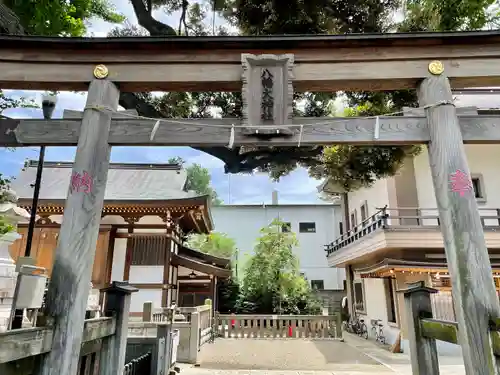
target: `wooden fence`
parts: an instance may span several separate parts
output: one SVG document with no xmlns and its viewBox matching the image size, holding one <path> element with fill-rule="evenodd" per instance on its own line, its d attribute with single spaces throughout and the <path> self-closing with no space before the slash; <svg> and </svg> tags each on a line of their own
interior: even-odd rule
<svg viewBox="0 0 500 375">
<path fill-rule="evenodd" d="M 342 339 L 341 319 L 340 314 L 326 316 L 306 315 L 222 315 L 220 314 L 215 317 L 216 336 L 226 338 L 271 338 L 294 339 L 304 338 L 315 339 Z"/>
<path fill-rule="evenodd" d="M 456 317 L 453 304 L 453 299 L 451 291 L 440 291 L 436 293 L 430 295 L 433 314 L 433 317 L 438 320 L 449 321 L 456 321 Z"/>
</svg>

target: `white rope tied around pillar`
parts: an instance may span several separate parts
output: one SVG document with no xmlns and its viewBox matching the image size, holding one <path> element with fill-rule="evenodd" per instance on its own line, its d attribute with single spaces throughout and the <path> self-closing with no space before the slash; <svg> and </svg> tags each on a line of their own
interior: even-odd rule
<svg viewBox="0 0 500 375">
<path fill-rule="evenodd" d="M 153 141 L 155 135 L 159 127 L 161 121 L 159 119 L 155 124 L 151 132 L 150 137 L 150 141 Z"/>
<path fill-rule="evenodd" d="M 96 105 L 86 105 L 83 110 L 90 109 L 113 115 L 115 114 L 132 119 L 156 121 L 150 134 L 150 140 L 153 140 L 161 122 L 167 122 L 173 124 L 177 124 L 185 126 L 216 128 L 230 128 L 230 134 L 227 148 L 233 149 L 235 140 L 235 128 L 241 126 L 233 124 L 231 125 L 208 123 L 203 123 L 202 121 L 182 120 L 149 117 L 131 114 L 123 111 L 117 111 L 109 107 Z M 331 126 L 336 123 L 348 123 L 351 119 L 331 117 L 331 119 L 320 121 L 315 123 L 299 124 L 287 124 L 276 126 L 250 125 L 243 125 L 246 129 L 251 128 L 255 129 L 255 134 L 259 134 L 259 128 L 267 127 L 278 128 L 275 133 L 280 134 L 280 127 L 288 129 L 296 127 L 300 128 L 298 147 L 300 147 L 302 142 L 303 130 L 304 126 Z M 404 114 L 404 111 L 393 112 L 375 116 L 357 117 L 364 119 L 375 119 L 374 139 L 377 140 L 380 135 L 380 116 L 387 117 Z M 428 109 L 444 105 L 451 105 L 456 106 L 454 101 L 445 100 L 430 104 L 414 108 L 415 109 Z"/>
<path fill-rule="evenodd" d="M 454 102 L 455 101 L 444 100 L 443 101 L 439 101 L 435 103 L 426 105 L 417 108 L 426 109 L 437 107 L 443 105 L 449 105 L 456 106 Z"/>
<path fill-rule="evenodd" d="M 303 134 L 303 130 L 304 126 L 302 125 L 300 125 L 300 129 L 298 143 L 297 147 L 301 148 L 299 147 L 301 147 L 301 143 Z"/>
<path fill-rule="evenodd" d="M 235 128 L 234 124 L 232 124 L 230 132 L 230 135 L 228 144 L 227 148 L 232 149 L 234 145 L 235 137 Z"/>
<path fill-rule="evenodd" d="M 379 139 L 380 131 L 380 120 L 379 116 L 376 116 L 376 118 L 374 130 L 374 139 L 377 140 Z"/>
</svg>

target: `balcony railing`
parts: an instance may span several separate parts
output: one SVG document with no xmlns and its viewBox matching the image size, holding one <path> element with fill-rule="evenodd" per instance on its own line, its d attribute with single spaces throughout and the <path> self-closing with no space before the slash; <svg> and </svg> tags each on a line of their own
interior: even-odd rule
<svg viewBox="0 0 500 375">
<path fill-rule="evenodd" d="M 328 256 L 334 252 L 354 242 L 379 229 L 394 228 L 439 228 L 439 216 L 437 208 L 423 208 L 409 207 L 389 208 L 386 206 L 378 211 L 373 215 L 342 235 L 330 244 L 325 245 L 325 250 Z M 500 208 L 480 208 L 479 210 L 482 224 L 485 229 L 500 228 Z"/>
</svg>

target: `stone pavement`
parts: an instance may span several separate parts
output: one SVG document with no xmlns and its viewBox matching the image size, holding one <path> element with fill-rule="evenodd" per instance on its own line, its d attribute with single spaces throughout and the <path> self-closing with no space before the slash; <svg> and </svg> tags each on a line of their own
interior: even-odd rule
<svg viewBox="0 0 500 375">
<path fill-rule="evenodd" d="M 199 367 L 183 366 L 181 375 L 396 375 L 412 375 L 409 357 L 405 354 L 393 354 L 373 343 L 352 335 L 346 335 L 345 342 L 321 340 L 300 340 L 218 339 L 215 343 L 204 345 L 199 355 Z M 440 363 L 441 375 L 465 375 L 461 357 L 440 357 Z"/>
<path fill-rule="evenodd" d="M 389 374 L 408 375 L 412 375 L 410 358 L 408 354 L 399 353 L 392 353 L 379 346 L 372 341 L 366 340 L 350 334 L 345 334 L 344 336 L 347 344 L 356 349 L 385 366 L 388 370 L 393 371 Z M 439 356 L 440 371 L 440 375 L 465 375 L 465 371 L 463 365 L 463 361 L 461 357 L 453 356 Z"/>
</svg>

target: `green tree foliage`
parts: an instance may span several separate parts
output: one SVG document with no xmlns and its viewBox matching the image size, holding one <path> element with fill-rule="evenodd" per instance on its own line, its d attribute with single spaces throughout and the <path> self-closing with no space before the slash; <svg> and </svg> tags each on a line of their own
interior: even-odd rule
<svg viewBox="0 0 500 375">
<path fill-rule="evenodd" d="M 235 277 L 218 281 L 217 300 L 217 304 L 218 312 L 222 314 L 227 314 L 236 312 L 238 308 L 238 304 L 240 297 L 240 286 L 238 281 Z"/>
<path fill-rule="evenodd" d="M 452 1 L 432 0 L 406 0 L 405 18 L 399 26 L 399 31 L 446 31 L 469 30 L 478 30 L 490 25 L 495 25 L 498 19 L 498 0 L 456 0 Z"/>
<path fill-rule="evenodd" d="M 10 9 L 16 14 L 23 29 L 26 34 L 48 36 L 81 36 L 85 34 L 86 30 L 86 21 L 94 17 L 113 23 L 119 23 L 125 20 L 123 16 L 116 12 L 111 4 L 108 0 L 81 0 L 69 1 L 51 0 L 35 1 L 37 2 L 14 0 L 3 0 L 3 4 Z"/>
<path fill-rule="evenodd" d="M 190 248 L 212 255 L 224 258 L 231 258 L 231 268 L 233 272 L 233 277 L 218 281 L 217 286 L 217 292 L 218 298 L 217 303 L 219 312 L 226 313 L 235 312 L 240 295 L 240 286 L 236 275 L 237 249 L 235 241 L 226 234 L 217 232 L 212 232 L 208 234 L 190 234 L 187 239 L 186 244 Z"/>
<path fill-rule="evenodd" d="M 208 234 L 190 234 L 187 239 L 187 246 L 191 248 L 202 252 L 208 254 L 223 258 L 229 258 L 233 259 L 237 251 L 236 242 L 226 234 L 218 232 L 212 232 Z"/>
<path fill-rule="evenodd" d="M 267 227 L 261 228 L 261 235 L 258 239 L 254 249 L 254 255 L 248 260 L 244 273 L 239 304 L 239 312 L 256 313 L 269 313 L 288 314 L 319 313 L 319 303 L 315 298 L 308 283 L 300 273 L 298 260 L 293 253 L 293 249 L 298 245 L 294 232 L 283 232 L 281 229 L 284 223 L 276 219 Z"/>
<path fill-rule="evenodd" d="M 3 203 L 12 202 L 13 204 L 12 194 L 9 190 L 11 181 L 9 178 L 4 178 L 0 172 L 0 205 Z M 5 218 L 0 215 L 0 236 L 15 230 L 15 227 L 12 222 Z"/>
<path fill-rule="evenodd" d="M 0 91 L 0 116 L 6 109 L 17 108 L 36 108 L 38 107 L 35 101 L 24 97 L 20 97 L 16 98 L 7 96 L 1 89 Z"/>
<path fill-rule="evenodd" d="M 213 205 L 219 205 L 223 203 L 221 199 L 217 197 L 217 193 L 211 186 L 211 176 L 209 170 L 205 168 L 199 164 L 195 163 L 185 167 L 186 161 L 180 157 L 169 158 L 168 163 L 174 164 L 178 164 L 185 169 L 187 175 L 187 179 L 185 188 L 189 191 L 193 191 L 200 195 L 207 195 L 211 196 Z"/>
</svg>

